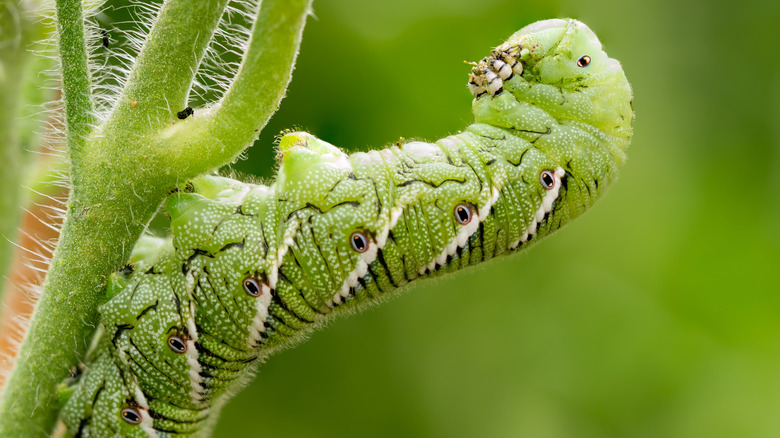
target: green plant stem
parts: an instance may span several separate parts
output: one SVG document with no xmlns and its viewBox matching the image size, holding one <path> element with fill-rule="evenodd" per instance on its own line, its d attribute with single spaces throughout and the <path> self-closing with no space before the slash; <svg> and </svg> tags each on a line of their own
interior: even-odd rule
<svg viewBox="0 0 780 438">
<path fill-rule="evenodd" d="M 91 86 L 84 32 L 83 13 L 81 3 L 67 0 L 57 0 L 56 4 L 57 18 L 57 30 L 59 37 L 59 44 L 60 62 L 63 79 L 63 99 L 65 107 L 67 145 L 69 154 L 73 159 L 82 156 L 82 149 L 87 141 L 87 137 L 95 123 L 94 111 L 92 101 Z"/>
<path fill-rule="evenodd" d="M 81 6 L 79 0 L 61 0 L 56 3 L 67 130 L 67 140 L 73 186 L 60 242 L 54 255 L 43 293 L 19 354 L 20 358 L 6 384 L 0 404 L 0 436 L 48 435 L 56 420 L 56 387 L 80 360 L 98 323 L 97 307 L 102 300 L 105 278 L 121 266 L 137 238 L 163 198 L 170 185 L 153 185 L 160 179 L 144 179 L 155 172 L 155 165 L 168 166 L 163 162 L 145 166 L 148 172 L 138 172 L 138 145 L 124 140 L 136 138 L 139 131 L 148 128 L 148 120 L 156 111 L 148 111 L 142 123 L 137 116 L 123 123 L 106 126 L 99 136 L 91 136 L 94 120 Z M 203 21 L 193 24 L 192 20 L 176 21 L 190 14 L 182 8 L 183 0 L 167 2 L 161 14 L 162 24 L 153 29 L 149 39 L 174 38 L 192 26 L 200 31 L 203 40 L 199 47 L 175 45 L 165 51 L 171 59 L 187 59 L 184 68 L 191 77 L 217 23 L 225 0 L 220 0 L 209 17 L 198 16 Z M 190 82 L 180 78 L 176 84 L 165 80 L 160 87 L 168 86 L 166 92 L 186 96 Z M 147 59 L 154 59 L 148 46 L 144 48 Z M 194 49 L 199 49 L 201 55 L 192 60 Z M 148 83 L 160 78 L 149 74 Z M 171 17 L 171 9 L 180 17 Z M 144 88 L 134 84 L 130 88 Z M 179 22 L 179 28 L 170 24 Z"/>
<path fill-rule="evenodd" d="M 179 152 L 176 163 L 179 168 L 187 168 L 195 174 L 208 171 L 189 157 L 204 155 L 215 161 L 231 161 L 257 138 L 259 132 L 277 109 L 292 76 L 292 66 L 295 62 L 305 22 L 313 0 L 264 0 L 259 15 L 252 32 L 250 43 L 237 76 L 220 104 L 198 115 L 190 121 L 172 126 L 162 132 L 160 140 L 177 137 L 176 146 Z"/>
<path fill-rule="evenodd" d="M 168 0 L 161 10 L 120 99 L 104 126 L 94 127 L 83 33 L 83 19 L 79 0 L 58 0 L 57 5 L 70 160 L 73 186 L 60 242 L 54 255 L 41 298 L 21 349 L 18 361 L 7 382 L 0 403 L 0 436 L 48 436 L 56 420 L 56 387 L 83 356 L 98 322 L 97 306 L 102 302 L 106 278 L 123 264 L 138 237 L 166 195 L 176 185 L 199 174 L 229 162 L 251 144 L 283 96 L 298 48 L 310 1 L 265 1 L 240 78 L 245 71 L 262 72 L 255 63 L 268 63 L 266 72 L 274 78 L 253 85 L 250 77 L 231 89 L 240 98 L 258 100 L 231 103 L 236 109 L 229 119 L 210 119 L 210 125 L 235 124 L 241 129 L 216 128 L 177 120 L 174 114 L 185 106 L 191 83 L 227 0 Z M 194 126 L 215 134 L 193 138 Z M 259 117 L 252 106 L 261 108 Z"/>
<path fill-rule="evenodd" d="M 187 107 L 187 99 L 193 79 L 228 0 L 206 0 L 194 1 L 168 0 L 159 14 L 156 23 L 135 63 L 127 84 L 105 127 L 106 131 L 123 131 L 122 127 L 131 124 L 147 133 L 159 131 L 160 127 L 177 120 L 176 113 Z"/>
<path fill-rule="evenodd" d="M 306 14 L 300 11 L 307 11 L 311 5 L 311 0 L 264 0 L 260 15 L 254 28 L 250 45 L 243 64 L 231 87 L 226 94 L 221 105 L 212 113 L 211 118 L 224 123 L 211 124 L 210 133 L 217 138 L 226 138 L 244 142 L 248 137 L 254 140 L 254 132 L 262 128 L 277 109 L 292 75 L 292 70 L 279 68 L 272 60 L 283 59 L 287 65 L 294 64 L 297 53 L 296 49 L 300 44 Z M 253 114 L 253 118 L 244 117 L 245 114 Z M 279 82 L 285 87 L 278 87 Z"/>
<path fill-rule="evenodd" d="M 79 286 L 70 284 L 66 289 L 58 289 L 66 293 L 47 293 L 43 295 L 34 319 L 29 328 L 15 367 L 5 386 L 0 404 L 0 436 L 14 436 L 47 435 L 56 419 L 54 401 L 54 386 L 67 375 L 69 368 L 76 363 L 78 354 L 84 350 L 82 333 L 91 329 L 85 326 L 96 317 L 95 306 L 88 305 L 85 301 L 95 300 L 94 292 L 77 293 Z M 91 126 L 94 122 L 81 5 L 80 1 L 57 1 L 56 7 L 60 57 L 63 79 L 63 96 L 65 105 L 69 154 L 78 156 L 82 150 Z M 55 257 L 53 268 L 65 266 L 66 262 Z M 51 276 L 47 281 L 49 290 L 57 281 L 57 276 Z M 70 243 L 65 238 L 64 245 Z"/>
</svg>

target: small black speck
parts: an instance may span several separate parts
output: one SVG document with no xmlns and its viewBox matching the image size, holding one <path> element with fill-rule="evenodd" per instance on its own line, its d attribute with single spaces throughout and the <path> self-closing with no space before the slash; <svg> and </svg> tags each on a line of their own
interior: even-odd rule
<svg viewBox="0 0 780 438">
<path fill-rule="evenodd" d="M 105 29 L 101 29 L 102 40 L 102 44 L 104 48 L 108 48 L 109 46 L 109 39 L 107 31 Z"/>
<path fill-rule="evenodd" d="M 189 116 L 193 114 L 194 114 L 194 110 L 190 107 L 188 106 L 183 110 L 178 112 L 177 115 L 178 119 L 185 119 Z"/>
</svg>

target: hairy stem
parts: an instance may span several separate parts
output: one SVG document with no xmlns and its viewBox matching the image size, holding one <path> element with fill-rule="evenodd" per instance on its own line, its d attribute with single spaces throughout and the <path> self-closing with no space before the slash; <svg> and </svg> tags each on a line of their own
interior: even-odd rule
<svg viewBox="0 0 780 438">
<path fill-rule="evenodd" d="M 102 302 L 106 278 L 125 263 L 129 252 L 167 193 L 176 185 L 203 172 L 227 163 L 249 146 L 281 100 L 291 73 L 310 1 L 264 1 L 252 41 L 236 84 L 231 88 L 233 113 L 208 119 L 207 124 L 176 120 L 175 113 L 184 108 L 195 73 L 228 0 L 169 0 L 164 3 L 120 98 L 104 125 L 95 127 L 83 31 L 83 18 L 79 0 L 57 0 L 57 12 L 68 134 L 68 151 L 71 161 L 72 190 L 60 242 L 56 250 L 40 302 L 0 402 L 0 436 L 47 436 L 56 421 L 56 387 L 82 358 L 98 323 L 97 306 Z M 252 82 L 264 74 L 270 75 L 259 87 Z M 245 71 L 256 73 L 238 83 Z M 196 131 L 213 133 L 199 137 L 191 135 Z"/>
<path fill-rule="evenodd" d="M 107 131 L 122 130 L 122 126 L 132 124 L 147 132 L 156 131 L 176 118 L 176 113 L 186 107 L 191 84 L 228 0 L 204 0 L 196 1 L 168 0 L 159 14 L 154 28 L 147 38 L 143 51 L 139 54 L 123 93 L 106 126 Z"/>
<path fill-rule="evenodd" d="M 82 3 L 68 0 L 58 0 L 56 4 L 57 18 L 57 28 L 59 39 L 60 64 L 63 78 L 63 99 L 65 106 L 67 144 L 69 155 L 73 158 L 80 157 L 88 135 L 95 123 L 88 59 L 85 43 Z"/>
<path fill-rule="evenodd" d="M 47 293 L 42 297 L 40 309 L 31 324 L 19 355 L 19 359 L 5 386 L 0 403 L 0 436 L 47 435 L 56 419 L 54 396 L 54 386 L 66 376 L 69 369 L 76 361 L 85 337 L 79 342 L 75 338 L 92 328 L 83 327 L 95 316 L 95 306 L 83 305 L 82 301 L 95 301 L 94 293 L 73 293 L 79 289 L 71 286 L 64 294 Z M 56 6 L 60 59 L 63 77 L 63 89 L 67 126 L 67 140 L 70 156 L 77 155 L 82 151 L 94 119 L 83 24 L 83 13 L 80 1 L 58 0 Z M 75 303 L 61 303 L 62 299 L 74 298 Z M 52 266 L 64 266 L 62 259 Z M 60 342 L 59 334 L 65 335 L 65 342 Z M 70 336 L 77 342 L 68 342 Z"/>
<path fill-rule="evenodd" d="M 178 138 L 176 146 L 180 152 L 177 165 L 183 168 L 190 168 L 193 173 L 200 173 L 209 170 L 188 158 L 202 154 L 220 162 L 231 161 L 257 138 L 259 132 L 277 109 L 292 75 L 292 70 L 298 51 L 306 18 L 313 0 L 264 0 L 257 20 L 253 29 L 249 46 L 240 69 L 222 102 L 185 124 L 178 124 L 164 131 L 161 136 L 161 141 L 171 137 Z"/>
<path fill-rule="evenodd" d="M 221 138 L 229 138 L 236 142 L 251 140 L 255 137 L 254 131 L 261 129 L 277 109 L 292 75 L 292 70 L 280 68 L 271 61 L 275 59 L 284 59 L 286 64 L 294 64 L 297 48 L 300 44 L 306 14 L 300 11 L 307 11 L 311 5 L 311 0 L 272 0 L 264 2 L 259 18 L 254 28 L 250 45 L 242 66 L 221 104 L 212 114 L 210 118 L 230 122 L 226 123 L 213 124 L 210 129 L 212 135 Z M 253 114 L 245 118 L 244 114 Z M 277 85 L 284 84 L 283 88 Z"/>
</svg>

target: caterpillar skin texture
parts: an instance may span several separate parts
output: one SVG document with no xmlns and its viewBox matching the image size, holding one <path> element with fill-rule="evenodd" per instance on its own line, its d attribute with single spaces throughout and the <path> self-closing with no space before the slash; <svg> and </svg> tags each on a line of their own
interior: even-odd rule
<svg viewBox="0 0 780 438">
<path fill-rule="evenodd" d="M 100 309 L 103 327 L 84 370 L 62 394 L 67 401 L 61 414 L 72 437 L 183 436 L 206 434 L 220 407 L 269 353 L 297 342 L 329 318 L 379 300 L 415 279 L 451 272 L 526 247 L 583 213 L 615 178 L 631 136 L 632 92 L 618 61 L 608 58 L 591 29 L 576 20 L 545 20 L 522 29 L 475 66 L 469 80 L 476 122 L 460 133 L 429 143 L 414 141 L 395 147 L 351 155 L 305 132 L 290 133 L 281 139 L 279 150 L 280 167 L 275 182 L 267 187 L 214 176 L 202 176 L 168 198 L 166 207 L 172 221 L 170 239 L 143 238 L 134 252 L 131 266 L 110 279 L 107 302 Z"/>
</svg>

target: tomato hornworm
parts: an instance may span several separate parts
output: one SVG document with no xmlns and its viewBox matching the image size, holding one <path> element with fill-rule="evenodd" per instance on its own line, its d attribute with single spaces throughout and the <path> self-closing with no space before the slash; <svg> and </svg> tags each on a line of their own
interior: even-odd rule
<svg viewBox="0 0 780 438">
<path fill-rule="evenodd" d="M 417 279 L 447 273 L 525 248 L 585 212 L 616 177 L 632 135 L 632 93 L 619 62 L 606 56 L 596 35 L 580 21 L 555 19 L 539 22 L 520 30 L 473 67 L 467 86 L 472 93 L 475 122 L 462 132 L 431 143 L 413 141 L 379 150 L 349 154 L 306 132 L 291 132 L 280 139 L 278 157 L 280 168 L 272 185 L 256 185 L 216 176 L 200 176 L 169 196 L 165 205 L 172 222 L 170 238 L 142 238 L 129 265 L 109 281 L 106 303 L 100 307 L 102 326 L 84 370 L 63 391 L 63 420 L 74 437 L 206 435 L 210 418 L 265 357 L 277 349 L 290 346 L 331 317 L 375 302 Z"/>
</svg>

